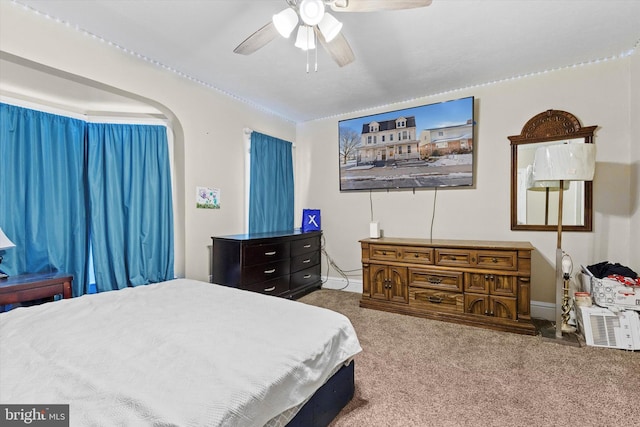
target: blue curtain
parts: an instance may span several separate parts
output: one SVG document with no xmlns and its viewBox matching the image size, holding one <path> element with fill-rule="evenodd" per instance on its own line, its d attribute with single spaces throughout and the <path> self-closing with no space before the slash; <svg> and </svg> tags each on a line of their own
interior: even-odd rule
<svg viewBox="0 0 640 427">
<path fill-rule="evenodd" d="M 170 170 L 166 128 L 161 126 L 106 124 L 88 123 L 87 144 L 88 186 L 91 210 L 91 240 L 94 259 L 96 285 L 98 292 L 174 279 L 173 222 Z"/>
<path fill-rule="evenodd" d="M 256 233 L 278 231 L 291 231 L 294 226 L 294 189 L 292 151 L 292 143 L 253 131 L 251 135 L 250 164 L 249 229 L 249 233 Z"/>
<path fill-rule="evenodd" d="M 86 211 L 84 151 L 85 122 L 79 120 L 0 103 L 0 226 L 17 247 L 5 251 L 2 269 L 10 275 L 41 272 L 60 271 L 74 275 L 73 294 L 77 296 L 84 293 L 87 275 L 88 223 Z"/>
<path fill-rule="evenodd" d="M 97 290 L 102 291 L 173 279 L 173 222 L 170 169 L 166 130 L 164 126 L 89 124 L 83 121 L 0 103 L 0 226 L 17 247 L 4 251 L 2 269 L 10 275 L 39 272 L 60 271 L 74 275 L 73 295 L 78 296 L 91 291 L 96 285 L 89 282 L 91 260 L 95 259 Z"/>
</svg>

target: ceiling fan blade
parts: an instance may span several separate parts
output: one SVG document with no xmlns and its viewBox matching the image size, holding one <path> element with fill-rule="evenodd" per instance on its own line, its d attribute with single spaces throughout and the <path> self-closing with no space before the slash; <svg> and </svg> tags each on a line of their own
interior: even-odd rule
<svg viewBox="0 0 640 427">
<path fill-rule="evenodd" d="M 315 32 L 320 43 L 338 65 L 342 67 L 354 61 L 355 57 L 353 52 L 349 44 L 343 34 L 339 33 L 331 42 L 327 42 L 321 32 L 317 27 L 315 27 Z"/>
<path fill-rule="evenodd" d="M 266 45 L 274 39 L 279 34 L 276 29 L 272 21 L 271 21 L 252 34 L 234 49 L 234 53 L 248 55 L 253 53 Z"/>
<path fill-rule="evenodd" d="M 391 10 L 397 10 L 417 8 L 429 6 L 432 2 L 432 0 L 335 0 L 331 5 L 331 10 L 338 12 L 369 12 Z"/>
</svg>

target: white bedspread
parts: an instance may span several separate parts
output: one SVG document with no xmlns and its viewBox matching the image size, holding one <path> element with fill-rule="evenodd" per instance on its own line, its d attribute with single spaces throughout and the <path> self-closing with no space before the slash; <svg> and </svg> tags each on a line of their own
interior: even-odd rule
<svg viewBox="0 0 640 427">
<path fill-rule="evenodd" d="M 362 350 L 350 321 L 341 314 L 301 303 L 186 279 L 179 279 L 163 283 L 79 297 L 27 308 L 18 308 L 0 315 L 0 402 L 26 404 L 70 404 L 70 425 L 121 426 L 262 426 L 274 416 L 304 401 L 324 383 L 335 369 Z"/>
</svg>

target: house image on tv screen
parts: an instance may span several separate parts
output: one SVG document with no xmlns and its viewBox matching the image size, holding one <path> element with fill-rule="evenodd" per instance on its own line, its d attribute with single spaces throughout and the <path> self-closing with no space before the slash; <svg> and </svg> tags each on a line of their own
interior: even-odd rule
<svg viewBox="0 0 640 427">
<path fill-rule="evenodd" d="M 423 160 L 431 157 L 444 155 L 470 153 L 473 149 L 473 124 L 470 118 L 466 124 L 452 126 L 432 129 L 426 129 L 420 132 L 420 145 L 419 143 L 420 156 Z"/>
<path fill-rule="evenodd" d="M 362 124 L 361 143 L 357 150 L 358 163 L 372 163 L 378 166 L 383 166 L 388 162 L 392 162 L 400 160 L 418 159 L 420 157 L 418 147 L 418 141 L 416 137 L 416 128 L 415 117 L 399 117 L 393 120 L 379 121 Z"/>
<path fill-rule="evenodd" d="M 474 115 L 473 111 L 474 97 L 455 100 L 340 121 L 339 132 L 340 191 L 361 190 L 473 186 Z"/>
</svg>

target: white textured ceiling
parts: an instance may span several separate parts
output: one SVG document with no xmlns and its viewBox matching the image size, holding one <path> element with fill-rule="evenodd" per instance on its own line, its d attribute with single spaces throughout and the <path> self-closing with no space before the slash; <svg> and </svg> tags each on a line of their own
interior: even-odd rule
<svg viewBox="0 0 640 427">
<path fill-rule="evenodd" d="M 318 51 L 318 72 L 313 72 L 314 54 L 310 56 L 311 72 L 306 72 L 307 55 L 293 46 L 293 39 L 278 38 L 254 54 L 247 56 L 234 54 L 233 49 L 248 36 L 270 20 L 272 15 L 287 7 L 285 0 L 90 0 L 18 0 L 21 4 L 70 24 L 69 32 L 79 28 L 202 82 L 212 87 L 289 119 L 298 122 L 358 111 L 430 95 L 558 68 L 626 55 L 637 49 L 640 38 L 640 0 L 434 0 L 431 6 L 412 10 L 362 13 L 333 13 L 344 23 L 343 32 L 354 52 L 356 61 L 342 68 L 338 67 L 323 50 Z"/>
</svg>

